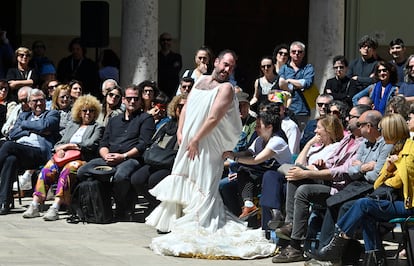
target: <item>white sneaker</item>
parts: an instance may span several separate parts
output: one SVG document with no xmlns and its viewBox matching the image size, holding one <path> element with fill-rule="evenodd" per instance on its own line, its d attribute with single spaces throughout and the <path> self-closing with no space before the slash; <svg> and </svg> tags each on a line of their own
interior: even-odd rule
<svg viewBox="0 0 414 266">
<path fill-rule="evenodd" d="M 40 217 L 39 209 L 34 207 L 31 203 L 28 208 L 23 214 L 23 218 L 31 218 Z"/>
<path fill-rule="evenodd" d="M 32 189 L 32 185 L 31 178 L 30 176 L 23 175 L 19 175 L 18 178 L 19 178 L 20 188 L 21 191 L 31 190 Z M 17 182 L 14 182 L 13 185 L 13 191 L 18 191 L 17 184 Z"/>
<path fill-rule="evenodd" d="M 47 221 L 54 221 L 59 219 L 59 217 L 58 210 L 51 206 L 48 210 L 46 214 L 43 217 L 44 220 Z"/>
</svg>

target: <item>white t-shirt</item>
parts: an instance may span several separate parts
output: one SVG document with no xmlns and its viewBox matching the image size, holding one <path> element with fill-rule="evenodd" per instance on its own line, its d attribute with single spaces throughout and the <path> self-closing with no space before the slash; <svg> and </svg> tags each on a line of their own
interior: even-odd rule
<svg viewBox="0 0 414 266">
<path fill-rule="evenodd" d="M 263 143 L 264 141 L 262 137 L 257 137 L 249 148 L 249 149 L 254 155 L 255 156 L 260 153 L 260 152 L 266 148 L 268 148 L 274 152 L 273 158 L 280 164 L 288 163 L 292 163 L 292 155 L 289 148 L 288 144 L 286 143 L 284 139 L 278 136 L 274 135 L 269 140 L 265 147 L 264 148 Z"/>
</svg>

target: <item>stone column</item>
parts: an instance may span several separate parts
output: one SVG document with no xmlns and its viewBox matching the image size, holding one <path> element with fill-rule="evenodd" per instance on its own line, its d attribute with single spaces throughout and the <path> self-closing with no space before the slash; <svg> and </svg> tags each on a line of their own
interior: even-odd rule
<svg viewBox="0 0 414 266">
<path fill-rule="evenodd" d="M 158 48 L 158 0 L 122 0 L 122 18 L 121 41 L 121 65 L 120 74 L 121 86 L 126 86 L 132 83 L 136 84 L 146 79 L 157 81 L 157 68 L 158 60 L 157 56 Z"/>
<path fill-rule="evenodd" d="M 333 77 L 334 73 L 332 67 L 332 60 L 334 56 L 344 54 L 345 17 L 345 0 L 313 0 L 309 2 L 309 32 L 307 52 L 308 56 L 308 62 L 314 65 L 315 71 L 315 78 L 314 83 L 321 93 L 323 90 L 327 79 Z"/>
</svg>

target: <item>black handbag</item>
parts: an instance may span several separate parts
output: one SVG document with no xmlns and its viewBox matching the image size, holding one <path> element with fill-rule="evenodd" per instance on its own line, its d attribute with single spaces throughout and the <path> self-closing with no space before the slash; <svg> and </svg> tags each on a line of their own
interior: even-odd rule
<svg viewBox="0 0 414 266">
<path fill-rule="evenodd" d="M 153 144 L 147 148 L 143 155 L 144 162 L 149 165 L 155 168 L 162 169 L 172 169 L 174 162 L 176 156 L 178 151 L 178 146 L 176 132 L 177 132 L 178 124 L 176 120 L 171 120 L 168 122 L 157 131 L 153 139 Z"/>
<path fill-rule="evenodd" d="M 326 202 L 328 207 L 332 207 L 336 205 L 338 205 L 351 200 L 367 196 L 373 189 L 373 185 L 365 181 L 354 181 L 345 186 L 344 189 L 333 195 L 328 198 L 327 198 Z"/>
<path fill-rule="evenodd" d="M 173 165 L 175 158 L 177 154 L 177 150 L 165 148 L 160 147 L 157 142 L 154 142 L 144 153 L 144 162 L 147 164 L 152 166 L 156 168 L 165 169 L 171 169 Z"/>
</svg>

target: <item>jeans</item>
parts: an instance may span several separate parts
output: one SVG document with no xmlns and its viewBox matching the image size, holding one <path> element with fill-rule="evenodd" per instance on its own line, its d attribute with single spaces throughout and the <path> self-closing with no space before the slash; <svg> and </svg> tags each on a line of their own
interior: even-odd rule
<svg viewBox="0 0 414 266">
<path fill-rule="evenodd" d="M 414 214 L 414 208 L 409 209 L 405 209 L 403 201 L 396 201 L 392 202 L 387 200 L 379 200 L 368 198 L 361 198 L 355 202 L 349 211 L 347 212 L 338 220 L 337 225 L 341 231 L 345 232 L 348 236 L 352 236 L 356 229 L 360 226 L 362 227 L 364 242 L 366 251 L 382 250 L 382 240 L 379 231 L 376 226 L 377 222 L 386 222 L 393 218 L 402 217 L 407 217 Z"/>
<path fill-rule="evenodd" d="M 293 215 L 293 224 L 291 238 L 297 240 L 302 240 L 305 238 L 307 230 L 307 226 L 310 215 L 310 205 L 326 207 L 326 200 L 330 195 L 330 186 L 323 185 L 319 184 L 304 184 L 297 188 L 295 195 Z"/>
<path fill-rule="evenodd" d="M 239 195 L 238 189 L 237 178 L 231 181 L 226 177 L 224 177 L 220 180 L 219 185 L 219 191 L 222 198 L 224 204 L 228 209 L 229 211 L 238 217 L 241 213 L 241 208 L 243 205 L 240 194 Z"/>
<path fill-rule="evenodd" d="M 272 170 L 268 170 L 263 174 L 262 181 L 261 195 L 260 200 L 260 204 L 262 208 L 262 229 L 267 231 L 268 227 L 268 221 L 272 219 L 271 209 L 275 209 L 282 210 L 282 206 L 285 200 L 285 185 L 286 183 L 284 175 L 276 171 Z"/>
<path fill-rule="evenodd" d="M 9 203 L 10 199 L 12 199 L 12 185 L 17 176 L 17 169 L 35 169 L 44 164 L 45 160 L 40 148 L 25 145 L 16 143 L 12 141 L 7 141 L 0 147 L 0 203 Z"/>
</svg>

